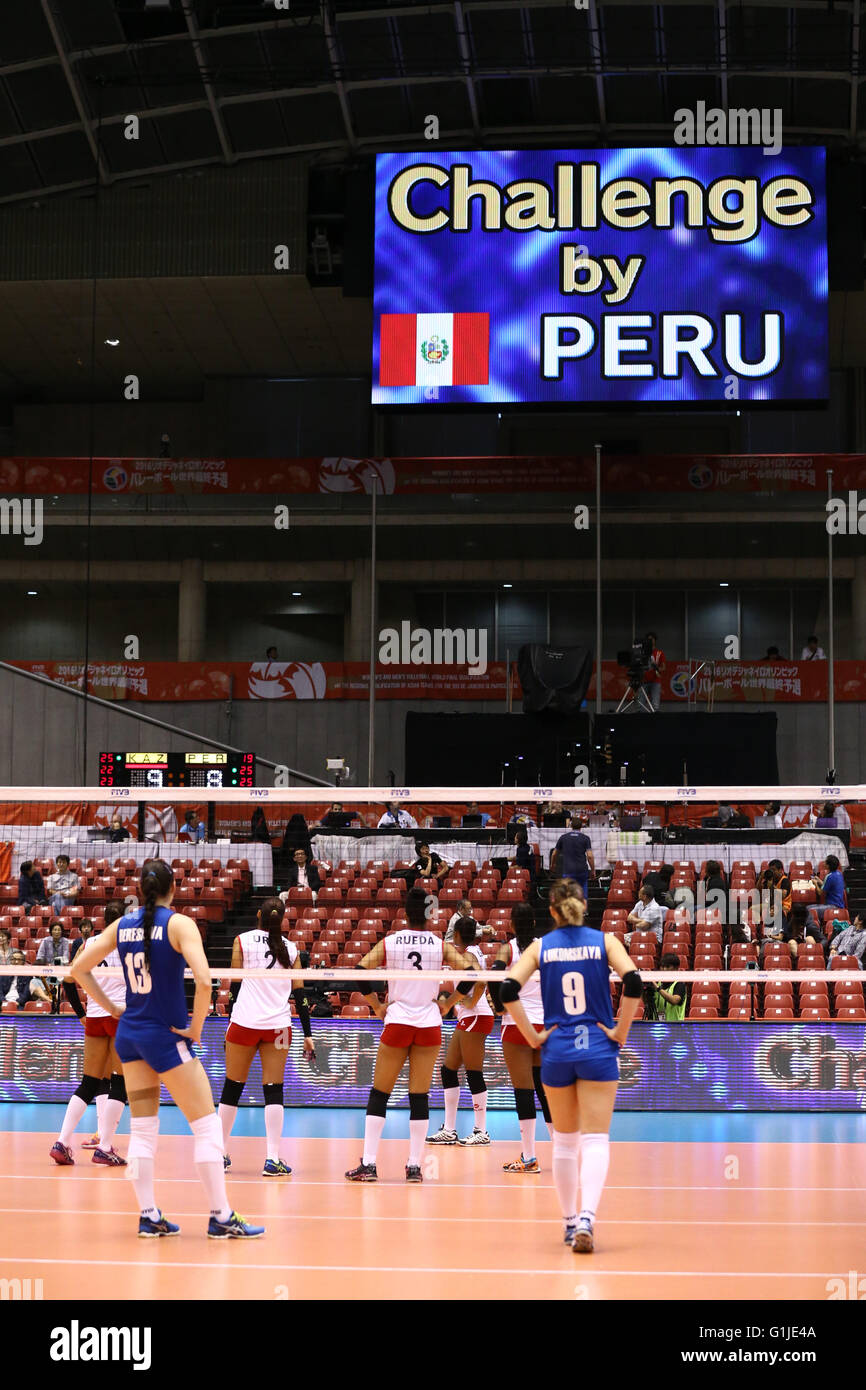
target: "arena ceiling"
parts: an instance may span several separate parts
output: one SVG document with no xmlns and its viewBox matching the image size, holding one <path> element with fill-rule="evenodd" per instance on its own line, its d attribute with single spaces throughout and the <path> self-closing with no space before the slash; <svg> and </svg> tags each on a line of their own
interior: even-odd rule
<svg viewBox="0 0 866 1390">
<path fill-rule="evenodd" d="M 661 4 L 589 0 L 581 10 L 571 0 L 187 0 L 24 0 L 4 26 L 0 54 L 0 203 L 152 174 L 304 151 L 345 160 L 380 147 L 418 145 L 427 115 L 437 115 L 442 136 L 491 145 L 516 136 L 530 144 L 561 137 L 580 143 L 670 140 L 674 111 L 701 101 L 725 107 L 780 107 L 787 141 L 810 138 L 859 147 L 866 131 L 861 0 L 803 0 L 799 3 L 694 0 Z M 131 112 L 140 116 L 140 139 L 125 139 L 124 118 Z"/>
</svg>

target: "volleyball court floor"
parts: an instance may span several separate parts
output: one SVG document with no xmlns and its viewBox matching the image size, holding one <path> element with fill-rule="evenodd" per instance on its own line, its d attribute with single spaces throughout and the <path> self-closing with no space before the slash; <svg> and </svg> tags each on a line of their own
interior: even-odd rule
<svg viewBox="0 0 866 1390">
<path fill-rule="evenodd" d="M 550 1145 L 539 1115 L 539 1176 L 505 1174 L 501 1165 L 520 1152 L 516 1118 L 506 1111 L 489 1114 L 490 1147 L 426 1147 L 424 1184 L 404 1183 L 408 1113 L 390 1114 L 374 1186 L 348 1184 L 342 1174 L 360 1159 L 363 1111 L 287 1109 L 282 1155 L 295 1171 L 287 1180 L 262 1180 L 263 1116 L 260 1109 L 240 1109 L 232 1139 L 228 1199 L 247 1217 L 268 1227 L 264 1240 L 219 1243 L 206 1240 L 203 1192 L 192 1165 L 192 1138 L 176 1109 L 162 1106 L 156 1201 L 183 1229 L 179 1239 L 139 1241 L 133 1192 L 122 1171 L 95 1167 L 80 1144 L 96 1114 L 90 1109 L 72 1143 L 77 1166 L 58 1170 L 47 1155 L 64 1110 L 59 1105 L 0 1105 L 0 1278 L 41 1279 L 44 1299 L 433 1299 L 474 1297 L 487 1299 L 824 1300 L 831 1284 L 861 1267 L 866 1224 L 864 1115 L 622 1114 L 614 1117 L 611 1170 L 599 1212 L 594 1255 L 577 1257 L 564 1244 L 550 1169 Z M 117 1148 L 125 1153 L 129 1120 L 124 1114 Z M 433 1111 L 430 1132 L 439 1127 L 441 1112 Z M 461 1110 L 461 1133 L 471 1117 Z"/>
</svg>

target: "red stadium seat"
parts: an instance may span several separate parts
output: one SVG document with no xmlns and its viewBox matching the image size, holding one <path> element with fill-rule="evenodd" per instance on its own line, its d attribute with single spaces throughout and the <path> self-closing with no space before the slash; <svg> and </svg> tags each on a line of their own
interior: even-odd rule
<svg viewBox="0 0 866 1390">
<path fill-rule="evenodd" d="M 340 1017 L 345 1018 L 368 1018 L 372 1016 L 372 1012 L 368 1006 L 364 1005 L 346 1005 L 341 1008 Z"/>
<path fill-rule="evenodd" d="M 866 1008 L 862 1006 L 853 1006 L 837 1009 L 836 1017 L 840 1020 L 849 1021 L 857 1021 L 861 1022 L 866 1021 Z"/>
<path fill-rule="evenodd" d="M 793 1019 L 793 1009 L 789 1007 L 774 1007 L 769 1009 L 765 1009 L 763 1016 L 767 1019 Z"/>
</svg>

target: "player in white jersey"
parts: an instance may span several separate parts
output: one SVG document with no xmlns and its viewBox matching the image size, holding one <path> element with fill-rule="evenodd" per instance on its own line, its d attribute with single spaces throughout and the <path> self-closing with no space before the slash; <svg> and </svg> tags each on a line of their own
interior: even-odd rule
<svg viewBox="0 0 866 1390">
<path fill-rule="evenodd" d="M 85 1035 L 81 1082 L 69 1102 L 58 1137 L 49 1153 L 57 1166 L 74 1166 L 70 1142 L 76 1127 L 90 1104 L 104 1093 L 105 1101 L 98 1106 L 99 1130 L 98 1142 L 93 1149 L 92 1163 L 102 1166 L 126 1166 L 126 1160 L 113 1148 L 113 1139 L 127 1098 L 121 1065 L 113 1044 L 118 1022 L 88 995 L 83 1016 Z M 104 992 L 111 1000 L 121 1006 L 125 1004 L 125 981 L 120 975 L 101 981 Z M 108 926 L 124 915 L 125 906 L 119 900 L 106 904 L 104 925 Z M 120 956 L 112 950 L 102 963 L 104 967 L 121 968 Z M 108 1078 L 108 1090 L 104 1092 L 104 1080 Z"/>
<path fill-rule="evenodd" d="M 299 948 L 281 935 L 285 907 L 279 898 L 266 899 L 257 915 L 257 927 L 234 938 L 232 968 L 267 969 L 274 972 L 270 979 L 254 978 L 232 983 L 235 999 L 226 1036 L 226 1077 L 219 1106 L 225 1150 L 254 1056 L 258 1052 L 261 1059 L 267 1151 L 262 1177 L 286 1177 L 292 1172 L 279 1155 L 284 1115 L 284 1074 L 292 1032 L 290 998 L 294 998 L 303 1033 L 305 1056 L 315 1057 L 308 1007 L 303 982 L 284 973 L 296 967 Z M 226 1151 L 223 1166 L 230 1167 L 231 1161 Z"/>
<path fill-rule="evenodd" d="M 441 1070 L 445 1111 L 444 1123 L 436 1133 L 427 1138 L 428 1143 L 469 1146 L 490 1144 L 490 1138 L 486 1128 L 487 1091 L 483 1070 L 486 1041 L 494 1026 L 495 1015 L 487 996 L 487 988 L 484 982 L 477 982 L 467 997 L 459 987 L 442 1005 L 443 1015 L 456 1005 L 457 1024 L 449 1043 Z M 470 917 L 461 917 L 454 926 L 454 941 L 471 960 L 471 968 L 484 970 L 488 967 L 484 955 L 475 943 L 478 930 L 476 921 Z M 467 1083 L 472 1094 L 474 1118 L 473 1129 L 463 1140 L 458 1137 L 456 1126 L 460 1095 L 459 1072 L 461 1065 L 465 1068 Z"/>
<path fill-rule="evenodd" d="M 541 1105 L 545 1120 L 550 1127 L 550 1113 L 542 1082 L 538 1055 L 528 1044 L 517 1025 L 507 1012 L 502 1014 L 501 1033 L 503 1055 L 515 1093 L 515 1101 L 521 1136 L 521 1157 L 503 1165 L 503 1171 L 519 1173 L 539 1173 L 540 1169 L 535 1153 L 536 1125 L 536 1094 Z M 522 954 L 537 936 L 535 914 L 528 903 L 519 903 L 512 908 L 511 921 L 515 936 L 501 947 L 492 968 L 509 972 Z M 521 991 L 521 997 L 528 1019 L 537 1033 L 543 1032 L 544 1014 L 539 973 L 535 972 Z M 492 985 L 490 991 L 498 1005 L 498 985 Z"/>
<path fill-rule="evenodd" d="M 438 1001 L 439 981 L 435 977 L 415 980 L 396 980 L 389 982 L 387 1006 L 380 1005 L 376 981 L 361 990 L 371 1008 L 384 1022 L 366 1114 L 363 1155 L 359 1166 L 345 1174 L 353 1182 L 373 1182 L 377 1180 L 376 1161 L 379 1141 L 384 1128 L 388 1101 L 407 1056 L 409 1060 L 410 1147 L 405 1179 L 411 1182 L 422 1182 L 420 1159 L 429 1121 L 429 1090 L 441 1041 L 441 1010 Z M 476 963 L 426 926 L 428 896 L 420 889 L 408 890 L 404 901 L 408 925 L 387 935 L 359 962 L 359 968 L 373 971 L 380 969 L 438 971 L 444 966 L 451 970 L 475 969 Z M 470 991 L 473 985 L 467 981 L 463 990 Z"/>
</svg>

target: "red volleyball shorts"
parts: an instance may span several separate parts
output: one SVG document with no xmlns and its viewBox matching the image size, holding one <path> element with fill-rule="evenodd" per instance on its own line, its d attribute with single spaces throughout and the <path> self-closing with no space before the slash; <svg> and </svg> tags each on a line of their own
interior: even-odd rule
<svg viewBox="0 0 866 1390">
<path fill-rule="evenodd" d="M 511 1019 L 507 1022 L 503 1020 L 501 1032 L 501 1041 L 514 1045 L 529 1047 L 532 1045 L 525 1039 L 519 1027 Z M 534 1023 L 532 1025 L 536 1033 L 542 1032 L 544 1028 L 544 1024 Z"/>
<path fill-rule="evenodd" d="M 391 1023 L 384 1026 L 380 1040 L 386 1045 L 397 1048 L 407 1048 L 413 1046 L 427 1047 L 440 1046 L 441 1042 L 441 1026 L 421 1027 L 399 1023 Z"/>
<path fill-rule="evenodd" d="M 230 1021 L 226 1034 L 226 1041 L 234 1043 L 242 1046 L 255 1047 L 262 1043 L 274 1043 L 279 1038 L 285 1040 L 287 1048 L 291 1042 L 291 1028 L 279 1029 L 268 1029 L 248 1028 Z"/>
<path fill-rule="evenodd" d="M 492 1032 L 496 1017 L 492 1015 L 474 1015 L 461 1018 L 457 1025 L 457 1031 L 472 1033 L 478 1036 L 487 1037 Z"/>
<path fill-rule="evenodd" d="M 110 1016 L 100 1017 L 86 1016 L 84 1020 L 85 1035 L 89 1037 L 115 1037 L 118 1025 L 118 1020 Z"/>
</svg>

